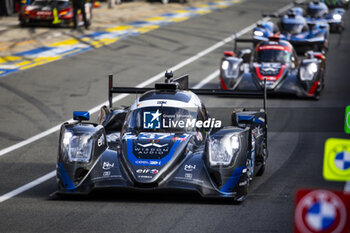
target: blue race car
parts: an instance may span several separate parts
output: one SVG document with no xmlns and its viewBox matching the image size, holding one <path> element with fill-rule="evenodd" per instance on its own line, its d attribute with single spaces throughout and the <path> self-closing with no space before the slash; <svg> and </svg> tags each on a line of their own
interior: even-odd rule
<svg viewBox="0 0 350 233">
<path fill-rule="evenodd" d="M 329 24 L 331 33 L 332 32 L 340 32 L 345 29 L 344 22 L 344 16 L 345 10 L 342 8 L 335 8 L 331 11 L 330 11 L 325 3 L 318 1 L 320 0 L 315 0 L 307 4 L 307 13 L 305 17 L 307 21 L 313 23 L 313 22 L 317 23 L 321 23 L 325 22 Z"/>
<path fill-rule="evenodd" d="M 291 43 L 298 53 L 303 53 L 309 50 L 324 52 L 327 52 L 328 48 L 329 26 L 327 22 L 308 22 L 302 15 L 302 9 L 299 7 L 295 7 L 287 12 L 287 14 L 283 15 L 278 15 L 274 14 L 270 15 L 265 15 L 263 16 L 276 17 L 280 18 L 277 28 L 271 21 L 266 21 L 259 24 L 253 29 L 253 38 L 256 44 L 262 41 L 268 41 L 268 38 L 272 36 L 278 32 L 281 40 L 286 40 Z"/>
<path fill-rule="evenodd" d="M 101 108 L 98 123 L 87 122 L 89 118 L 89 112 L 74 112 L 74 118 L 77 122 L 63 124 L 60 133 L 57 169 L 58 194 L 87 194 L 96 189 L 136 190 L 154 192 L 162 190 L 191 190 L 209 198 L 224 198 L 237 202 L 241 202 L 246 198 L 249 186 L 254 177 L 263 174 L 267 157 L 267 131 L 265 110 L 250 110 L 234 109 L 231 115 L 231 125 L 223 128 L 215 119 L 210 117 L 204 105 L 197 95 L 226 95 L 230 97 L 241 94 L 234 91 L 213 89 L 188 89 L 188 75 L 174 79 L 167 73 L 165 83 L 157 83 L 154 88 L 113 87 L 113 76 L 109 76 L 109 108 L 105 106 Z M 141 94 L 130 107 L 118 109 L 112 106 L 112 93 L 126 93 Z M 257 96 L 256 92 L 248 96 Z"/>
</svg>

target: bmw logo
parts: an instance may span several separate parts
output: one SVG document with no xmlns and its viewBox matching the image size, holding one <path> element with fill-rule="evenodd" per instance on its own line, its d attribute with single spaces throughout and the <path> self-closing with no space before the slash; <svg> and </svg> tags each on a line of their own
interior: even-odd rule
<svg viewBox="0 0 350 233">
<path fill-rule="evenodd" d="M 308 193 L 299 201 L 296 207 L 295 214 L 295 223 L 298 230 L 300 230 L 296 232 L 310 233 L 317 232 L 328 233 L 332 233 L 341 232 L 344 227 L 346 223 L 347 216 L 346 208 L 342 200 L 334 193 L 330 191 L 324 190 L 316 190 Z"/>
<path fill-rule="evenodd" d="M 338 169 L 342 170 L 346 170 L 350 168 L 350 153 L 346 151 L 342 151 L 342 152 L 337 153 L 335 157 L 335 164 Z"/>
</svg>

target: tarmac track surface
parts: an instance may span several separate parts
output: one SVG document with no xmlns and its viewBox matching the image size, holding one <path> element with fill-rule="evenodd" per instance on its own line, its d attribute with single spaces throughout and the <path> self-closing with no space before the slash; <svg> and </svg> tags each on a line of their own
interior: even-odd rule
<svg viewBox="0 0 350 233">
<path fill-rule="evenodd" d="M 343 189 L 345 183 L 326 182 L 322 177 L 323 145 L 328 137 L 346 137 L 342 130 L 344 107 L 350 103 L 349 81 L 347 69 L 350 58 L 350 30 L 346 30 L 342 35 L 332 35 L 327 60 L 326 87 L 319 101 L 288 99 L 272 99 L 268 100 L 270 129 L 269 138 L 269 159 L 267 169 L 264 175 L 255 179 L 250 189 L 250 194 L 242 206 L 216 200 L 203 200 L 195 193 L 131 193 L 99 192 L 87 197 L 52 200 L 48 196 L 56 190 L 56 182 L 53 178 L 0 204 L 0 232 L 187 232 L 293 232 L 293 217 L 294 195 L 297 189 L 306 187 L 317 188 Z M 0 80 L 0 148 L 5 148 L 46 130 L 70 118 L 73 110 L 91 109 L 106 100 L 107 74 L 114 73 L 118 76 L 117 84 L 121 86 L 135 86 L 169 67 L 173 66 L 229 36 L 235 31 L 239 31 L 257 21 L 262 11 L 269 12 L 279 9 L 291 2 L 286 0 L 250 0 L 244 3 L 183 22 L 167 26 L 140 36 L 134 37 L 85 53 L 7 76 Z M 58 141 L 58 131 L 35 142 L 6 154 L 0 157 L 0 195 L 7 193 L 48 173 L 55 169 Z M 205 56 L 178 70 L 174 75 L 189 73 L 192 87 L 217 69 L 223 51 L 232 48 L 232 44 L 226 44 Z M 202 97 L 209 110 L 215 111 L 214 107 L 220 107 L 226 111 L 216 111 L 217 117 L 228 118 L 226 112 L 235 107 L 262 107 L 262 101 L 257 99 L 234 99 L 210 97 Z M 121 105 L 131 104 L 135 97 L 129 96 L 116 104 Z M 213 79 L 205 88 L 216 88 L 219 80 Z M 349 12 L 347 12 L 346 26 L 350 25 Z"/>
</svg>

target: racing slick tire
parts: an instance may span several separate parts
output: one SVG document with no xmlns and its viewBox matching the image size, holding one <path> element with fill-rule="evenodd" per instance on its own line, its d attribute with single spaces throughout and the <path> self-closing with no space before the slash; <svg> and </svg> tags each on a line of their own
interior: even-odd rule
<svg viewBox="0 0 350 233">
<path fill-rule="evenodd" d="M 319 92 L 315 94 L 314 99 L 315 100 L 320 100 L 320 92 Z"/>
<path fill-rule="evenodd" d="M 247 171 L 239 181 L 239 183 L 245 182 L 246 184 L 240 188 L 237 192 L 237 196 L 234 198 L 233 203 L 234 204 L 238 204 L 238 205 L 244 202 L 247 197 L 250 183 L 250 177 L 249 179 L 248 174 Z"/>
<path fill-rule="evenodd" d="M 325 86 L 325 76 L 323 73 L 321 80 L 321 85 L 320 83 L 321 87 L 320 92 L 322 92 L 324 90 Z M 325 74 L 325 71 L 324 72 Z"/>
<path fill-rule="evenodd" d="M 315 100 L 318 100 L 316 101 L 320 100 L 320 96 L 322 91 L 324 87 L 324 80 L 321 80 L 320 86 L 321 86 L 319 90 L 317 90 L 312 98 Z"/>
<path fill-rule="evenodd" d="M 268 156 L 268 151 L 266 145 L 266 144 L 265 142 L 262 154 L 263 158 L 263 163 L 256 174 L 256 176 L 262 176 L 264 174 L 266 165 L 266 160 Z"/>
<path fill-rule="evenodd" d="M 238 182 L 239 184 L 243 183 L 243 184 L 239 189 L 237 192 L 237 195 L 234 200 L 234 204 L 239 204 L 243 202 L 247 197 L 250 184 L 254 177 L 255 159 L 251 159 L 249 155 L 248 155 L 246 163 L 247 170 L 243 175 Z M 252 142 L 252 139 L 250 135 L 249 137 L 249 141 Z"/>
<path fill-rule="evenodd" d="M 233 198 L 233 204 L 238 205 L 244 202 L 247 198 L 250 184 L 251 180 L 251 179 L 249 176 L 248 172 L 245 172 L 242 176 L 238 181 L 238 183 L 246 183 L 240 187 L 237 191 L 237 195 Z M 247 164 L 249 163 L 249 159 L 247 159 Z"/>
</svg>

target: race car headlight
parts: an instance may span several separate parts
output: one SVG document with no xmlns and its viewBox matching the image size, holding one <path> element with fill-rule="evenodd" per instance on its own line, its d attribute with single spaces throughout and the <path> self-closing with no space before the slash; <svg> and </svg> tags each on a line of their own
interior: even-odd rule
<svg viewBox="0 0 350 233">
<path fill-rule="evenodd" d="M 333 17 L 334 20 L 341 20 L 342 16 L 339 14 L 334 14 Z"/>
<path fill-rule="evenodd" d="M 316 64 L 314 63 L 312 63 L 310 64 L 305 67 L 301 67 L 300 72 L 300 79 L 303 81 L 311 81 L 313 79 L 314 75 L 317 71 L 318 69 Z"/>
<path fill-rule="evenodd" d="M 231 163 L 235 157 L 240 147 L 239 138 L 237 135 L 231 135 L 229 136 L 225 136 L 221 138 L 214 138 L 210 140 L 208 146 L 209 162 L 211 166 L 222 165 L 226 166 L 230 164 L 232 164 Z"/>
<path fill-rule="evenodd" d="M 226 60 L 224 62 L 223 60 L 221 67 L 223 70 L 227 70 L 229 66 L 230 63 Z"/>
<path fill-rule="evenodd" d="M 69 131 L 67 131 L 63 134 L 62 141 L 62 153 L 68 157 L 69 162 L 89 162 L 90 158 L 91 158 L 92 146 L 93 142 L 91 134 L 86 132 L 82 133 L 73 133 Z"/>
<path fill-rule="evenodd" d="M 239 71 L 241 70 L 242 72 L 242 66 L 240 66 L 240 64 L 236 62 L 230 62 L 226 60 L 224 60 L 221 65 L 222 70 L 224 71 L 226 79 L 227 78 L 237 78 L 239 75 Z"/>
<path fill-rule="evenodd" d="M 256 30 L 255 32 L 254 30 L 254 36 L 258 36 L 261 37 L 265 34 L 261 31 Z"/>
</svg>

